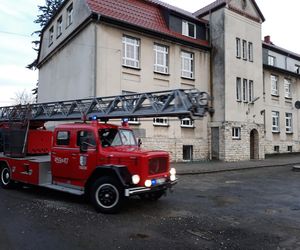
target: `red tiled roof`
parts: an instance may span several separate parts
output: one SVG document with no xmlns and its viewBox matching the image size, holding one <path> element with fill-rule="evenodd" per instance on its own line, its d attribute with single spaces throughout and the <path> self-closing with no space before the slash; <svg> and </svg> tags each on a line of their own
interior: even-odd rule
<svg viewBox="0 0 300 250">
<path fill-rule="evenodd" d="M 204 41 L 199 39 L 195 39 L 181 35 L 181 34 L 171 31 L 168 27 L 166 23 L 163 15 L 160 8 L 165 7 L 157 3 L 153 3 L 152 1 L 142 0 L 86 0 L 89 7 L 92 12 L 99 14 L 108 18 L 116 20 L 136 26 L 141 28 L 146 29 L 176 38 L 200 45 L 205 46 L 209 45 L 208 41 Z"/>
</svg>

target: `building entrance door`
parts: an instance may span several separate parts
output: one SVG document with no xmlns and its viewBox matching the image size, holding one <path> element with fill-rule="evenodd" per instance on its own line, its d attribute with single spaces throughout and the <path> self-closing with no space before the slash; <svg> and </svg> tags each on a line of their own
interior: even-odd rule
<svg viewBox="0 0 300 250">
<path fill-rule="evenodd" d="M 250 159 L 259 159 L 259 135 L 256 129 L 253 129 L 250 133 Z"/>
</svg>

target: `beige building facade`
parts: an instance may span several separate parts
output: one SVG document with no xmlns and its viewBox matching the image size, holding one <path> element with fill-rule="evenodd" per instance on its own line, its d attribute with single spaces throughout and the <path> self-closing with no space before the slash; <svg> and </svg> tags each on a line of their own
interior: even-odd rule
<svg viewBox="0 0 300 250">
<path fill-rule="evenodd" d="M 38 101 L 41 102 L 115 95 L 138 92 L 156 91 L 180 88 L 196 88 L 209 93 L 212 98 L 211 105 L 214 111 L 202 119 L 194 120 L 187 118 L 177 119 L 164 117 L 152 119 L 131 119 L 130 124 L 138 137 L 142 139 L 144 148 L 161 149 L 169 151 L 173 161 L 207 160 L 214 159 L 233 161 L 264 158 L 266 153 L 276 153 L 279 145 L 279 152 L 291 152 L 300 151 L 298 132 L 300 128 L 297 121 L 298 113 L 293 104 L 300 94 L 300 90 L 297 84 L 299 80 L 299 73 L 290 74 L 288 69 L 283 73 L 265 64 L 267 45 L 262 46 L 261 35 L 261 28 L 264 18 L 254 0 L 217 1 L 194 13 L 189 13 L 156 0 L 134 1 L 125 0 L 118 3 L 112 0 L 67 0 L 44 29 L 39 56 L 39 78 Z M 292 98 L 275 97 L 270 94 L 272 85 L 267 83 L 275 73 L 281 81 L 290 80 L 293 89 Z M 272 131 L 274 110 L 280 110 L 280 133 Z M 285 133 L 286 113 L 292 113 L 292 133 Z M 291 64 L 299 65 L 295 54 Z M 268 48 L 268 53 L 272 54 L 279 51 Z M 287 85 L 280 84 L 281 91 Z"/>
</svg>

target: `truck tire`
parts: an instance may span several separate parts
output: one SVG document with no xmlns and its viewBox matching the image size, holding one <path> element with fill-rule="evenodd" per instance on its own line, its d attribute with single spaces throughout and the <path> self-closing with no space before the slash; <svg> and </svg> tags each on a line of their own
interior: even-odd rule
<svg viewBox="0 0 300 250">
<path fill-rule="evenodd" d="M 124 193 L 123 189 L 120 184 L 115 178 L 107 176 L 108 177 L 102 177 L 96 180 L 91 189 L 91 200 L 97 212 L 113 214 L 111 213 L 117 213 L 120 209 L 124 200 Z"/>
<path fill-rule="evenodd" d="M 140 197 L 142 200 L 151 201 L 156 201 L 160 199 L 165 193 L 165 190 L 159 190 L 161 191 L 157 191 L 149 193 L 141 194 Z"/>
<path fill-rule="evenodd" d="M 11 180 L 11 174 L 10 170 L 8 166 L 3 166 L 1 167 L 0 168 L 0 186 L 5 189 L 8 189 L 13 188 L 15 183 Z"/>
</svg>

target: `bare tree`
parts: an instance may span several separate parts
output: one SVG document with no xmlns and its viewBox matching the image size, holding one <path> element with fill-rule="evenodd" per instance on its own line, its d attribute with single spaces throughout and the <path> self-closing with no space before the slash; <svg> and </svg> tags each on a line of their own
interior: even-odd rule
<svg viewBox="0 0 300 250">
<path fill-rule="evenodd" d="M 35 97 L 32 93 L 28 92 L 25 90 L 24 90 L 15 93 L 15 97 L 11 98 L 15 106 L 16 105 L 22 105 L 31 104 L 35 102 Z"/>
</svg>

